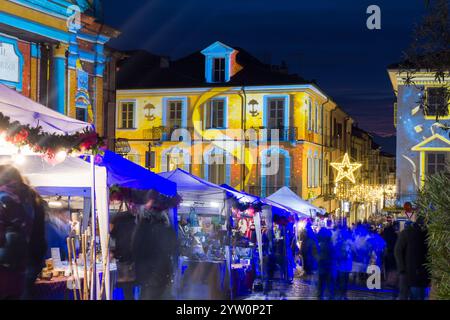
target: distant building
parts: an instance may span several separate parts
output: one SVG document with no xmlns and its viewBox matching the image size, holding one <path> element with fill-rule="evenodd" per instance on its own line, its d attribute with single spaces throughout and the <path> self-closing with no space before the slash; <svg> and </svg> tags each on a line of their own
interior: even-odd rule
<svg viewBox="0 0 450 320">
<path fill-rule="evenodd" d="M 397 144 L 396 173 L 399 205 L 407 201 L 412 201 L 416 199 L 418 190 L 423 186 L 426 176 L 442 171 L 448 171 L 448 163 L 450 159 L 450 141 L 448 137 L 448 133 L 439 127 L 439 122 L 450 119 L 449 105 L 442 87 L 450 84 L 449 79 L 444 83 L 438 83 L 433 72 L 421 72 L 414 74 L 414 85 L 404 83 L 405 73 L 399 72 L 399 65 L 391 65 L 388 70 L 389 76 L 398 101 L 394 104 L 395 112 L 394 123 L 396 127 Z M 429 107 L 426 113 L 419 108 L 420 102 L 423 97 Z M 445 115 L 437 120 L 436 114 L 440 109 Z"/>
<path fill-rule="evenodd" d="M 128 152 L 125 156 L 142 165 L 150 167 L 157 172 L 171 170 L 178 167 L 218 184 L 226 183 L 239 189 L 263 196 L 268 196 L 283 186 L 288 186 L 303 198 L 307 199 L 331 212 L 340 205 L 331 195 L 333 188 L 333 173 L 328 163 L 343 157 L 344 153 L 350 150 L 350 139 L 353 120 L 315 84 L 287 72 L 286 66 L 279 67 L 262 63 L 243 49 L 230 47 L 220 42 L 215 42 L 203 50 L 175 61 L 140 51 L 123 53 L 125 57 L 119 64 L 117 100 L 116 136 L 120 151 L 126 141 Z M 279 170 L 274 174 L 268 174 L 270 160 L 272 155 L 279 155 Z M 181 139 L 176 133 L 179 128 L 187 129 L 189 134 Z M 244 130 L 245 135 L 237 135 L 231 130 Z"/>
<path fill-rule="evenodd" d="M 110 72 L 115 72 L 115 68 L 104 68 L 110 63 L 108 50 L 105 50 L 105 45 L 110 39 L 119 36 L 117 31 L 99 22 L 95 17 L 99 10 L 99 1 L 75 0 L 70 1 L 64 0 L 53 1 L 37 0 L 0 0 L 0 82 L 18 91 L 24 95 L 53 109 L 78 119 L 94 123 L 98 132 L 103 135 L 105 126 L 104 110 L 105 112 L 104 83 L 109 83 Z"/>
</svg>

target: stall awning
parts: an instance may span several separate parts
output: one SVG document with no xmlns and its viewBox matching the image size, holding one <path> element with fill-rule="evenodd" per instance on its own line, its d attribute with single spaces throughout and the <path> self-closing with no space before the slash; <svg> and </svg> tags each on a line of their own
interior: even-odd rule
<svg viewBox="0 0 450 320">
<path fill-rule="evenodd" d="M 189 195 L 189 198 L 208 199 L 208 197 L 219 197 L 223 199 L 226 190 L 218 185 L 212 183 L 202 179 L 187 172 L 183 170 L 178 168 L 178 169 L 171 171 L 159 173 L 159 177 L 160 176 L 173 182 L 177 184 L 177 191 L 182 195 Z"/>
<path fill-rule="evenodd" d="M 122 187 L 145 190 L 153 189 L 167 196 L 175 196 L 177 193 L 177 184 L 161 176 L 132 162 L 113 152 L 106 150 L 101 158 L 101 160 L 97 165 L 106 167 L 107 173 L 107 181 L 109 186 L 117 185 Z"/>
<path fill-rule="evenodd" d="M 230 186 L 226 184 L 221 184 L 223 185 L 219 185 L 223 188 L 226 189 L 227 192 L 237 200 L 244 203 L 253 203 L 258 202 L 262 199 L 254 195 L 249 194 L 245 192 L 239 191 Z"/>
<path fill-rule="evenodd" d="M 322 211 L 322 210 L 314 206 L 310 203 L 302 199 L 289 188 L 285 186 L 281 188 L 273 194 L 266 198 L 268 200 L 279 204 L 305 216 L 309 217 L 314 216 L 318 213 Z"/>
<path fill-rule="evenodd" d="M 29 125 L 33 127 L 41 126 L 44 132 L 60 134 L 72 134 L 78 132 L 82 132 L 85 128 L 93 129 L 93 125 L 88 123 L 71 118 L 51 109 L 36 102 L 11 89 L 0 83 L 0 112 L 5 116 L 10 117 L 12 121 L 17 121 L 24 125 Z"/>
</svg>

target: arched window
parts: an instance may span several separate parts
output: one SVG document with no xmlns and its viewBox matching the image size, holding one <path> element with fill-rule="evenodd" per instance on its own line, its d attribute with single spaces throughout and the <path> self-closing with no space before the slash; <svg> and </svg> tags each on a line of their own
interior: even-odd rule
<svg viewBox="0 0 450 320">
<path fill-rule="evenodd" d="M 173 147 L 164 151 L 161 157 L 161 172 L 176 170 L 174 169 L 180 168 L 186 171 L 190 172 L 190 156 L 189 151 L 184 150 L 177 147 Z"/>
<path fill-rule="evenodd" d="M 232 158 L 230 154 L 218 147 L 214 147 L 208 151 L 205 155 L 204 159 L 205 163 L 204 168 L 204 178 L 209 181 L 216 184 L 229 184 L 231 179 L 230 174 Z"/>
</svg>

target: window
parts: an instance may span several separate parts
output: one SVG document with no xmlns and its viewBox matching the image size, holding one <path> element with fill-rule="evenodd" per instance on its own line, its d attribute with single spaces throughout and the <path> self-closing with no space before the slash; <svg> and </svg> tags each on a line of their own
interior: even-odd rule
<svg viewBox="0 0 450 320">
<path fill-rule="evenodd" d="M 286 164 L 284 155 L 278 154 L 274 156 L 276 156 L 278 161 L 278 170 L 275 174 L 267 175 L 266 180 L 266 185 L 269 192 L 270 193 L 272 193 L 279 189 L 280 187 L 285 186 L 285 170 L 286 170 L 285 166 Z M 269 167 L 272 165 L 271 161 L 266 161 L 268 162 L 264 164 Z M 270 169 L 265 172 L 270 172 L 271 170 Z M 274 159 L 273 155 L 272 154 L 272 159 Z"/>
<path fill-rule="evenodd" d="M 168 101 L 168 122 L 167 124 L 169 128 L 181 128 L 182 124 L 182 101 L 178 100 Z"/>
<path fill-rule="evenodd" d="M 225 99 L 212 99 L 209 104 L 210 108 L 207 108 L 207 113 L 206 120 L 207 118 L 207 123 L 206 127 L 209 128 L 224 128 L 226 127 L 225 120 Z"/>
<path fill-rule="evenodd" d="M 307 161 L 307 182 L 308 188 L 312 187 L 313 175 L 313 174 L 312 158 L 309 156 L 308 156 Z"/>
<path fill-rule="evenodd" d="M 318 131 L 319 129 L 319 107 L 317 103 L 315 105 L 315 126 L 314 130 L 317 134 L 319 131 Z"/>
<path fill-rule="evenodd" d="M 124 102 L 121 104 L 120 117 L 120 128 L 125 129 L 132 129 L 135 127 L 134 124 L 134 102 Z"/>
<path fill-rule="evenodd" d="M 78 120 L 86 122 L 88 120 L 87 117 L 87 109 L 82 107 L 76 107 L 75 113 L 75 118 Z"/>
<path fill-rule="evenodd" d="M 166 171 L 170 171 L 174 170 L 178 168 L 184 169 L 188 169 L 190 172 L 189 163 L 185 163 L 185 155 L 184 151 L 171 151 L 166 154 L 165 159 L 165 167 Z"/>
<path fill-rule="evenodd" d="M 447 157 L 447 153 L 427 153 L 427 174 L 432 175 L 441 172 L 448 171 Z"/>
<path fill-rule="evenodd" d="M 311 100 L 309 100 L 308 107 L 308 130 L 312 130 L 312 122 L 313 124 L 312 117 L 312 105 Z"/>
<path fill-rule="evenodd" d="M 314 158 L 314 182 L 313 186 L 316 187 L 320 186 L 319 185 L 320 167 L 320 162 L 318 158 Z"/>
<path fill-rule="evenodd" d="M 225 80 L 225 58 L 214 58 L 213 61 L 213 82 L 224 82 Z"/>
<path fill-rule="evenodd" d="M 284 127 L 284 115 L 285 99 L 279 98 L 275 99 L 269 99 L 268 101 L 269 111 L 268 109 L 269 115 L 269 124 L 268 122 L 269 129 L 282 128 Z"/>
<path fill-rule="evenodd" d="M 447 88 L 437 87 L 433 88 L 427 88 L 427 105 L 426 116 L 434 116 L 438 115 L 443 116 L 447 116 L 448 114 Z"/>
<path fill-rule="evenodd" d="M 207 177 L 210 182 L 217 184 L 221 184 L 226 183 L 226 156 L 224 152 L 218 152 L 214 151 L 208 156 L 207 169 Z"/>
</svg>

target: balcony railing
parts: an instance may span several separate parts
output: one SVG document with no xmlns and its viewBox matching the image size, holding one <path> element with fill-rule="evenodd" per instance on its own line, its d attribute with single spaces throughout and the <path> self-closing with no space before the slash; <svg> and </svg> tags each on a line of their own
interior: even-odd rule
<svg viewBox="0 0 450 320">
<path fill-rule="evenodd" d="M 258 140 L 267 141 L 274 141 L 276 140 L 285 142 L 290 141 L 296 141 L 298 136 L 297 135 L 297 127 L 267 127 L 269 128 L 263 127 L 252 127 L 251 129 L 255 130 L 256 134 L 257 134 Z"/>
<path fill-rule="evenodd" d="M 190 127 L 183 128 L 175 127 L 155 127 L 143 130 L 143 139 L 149 140 L 162 141 L 185 141 L 193 138 L 193 134 L 194 130 Z"/>
</svg>

